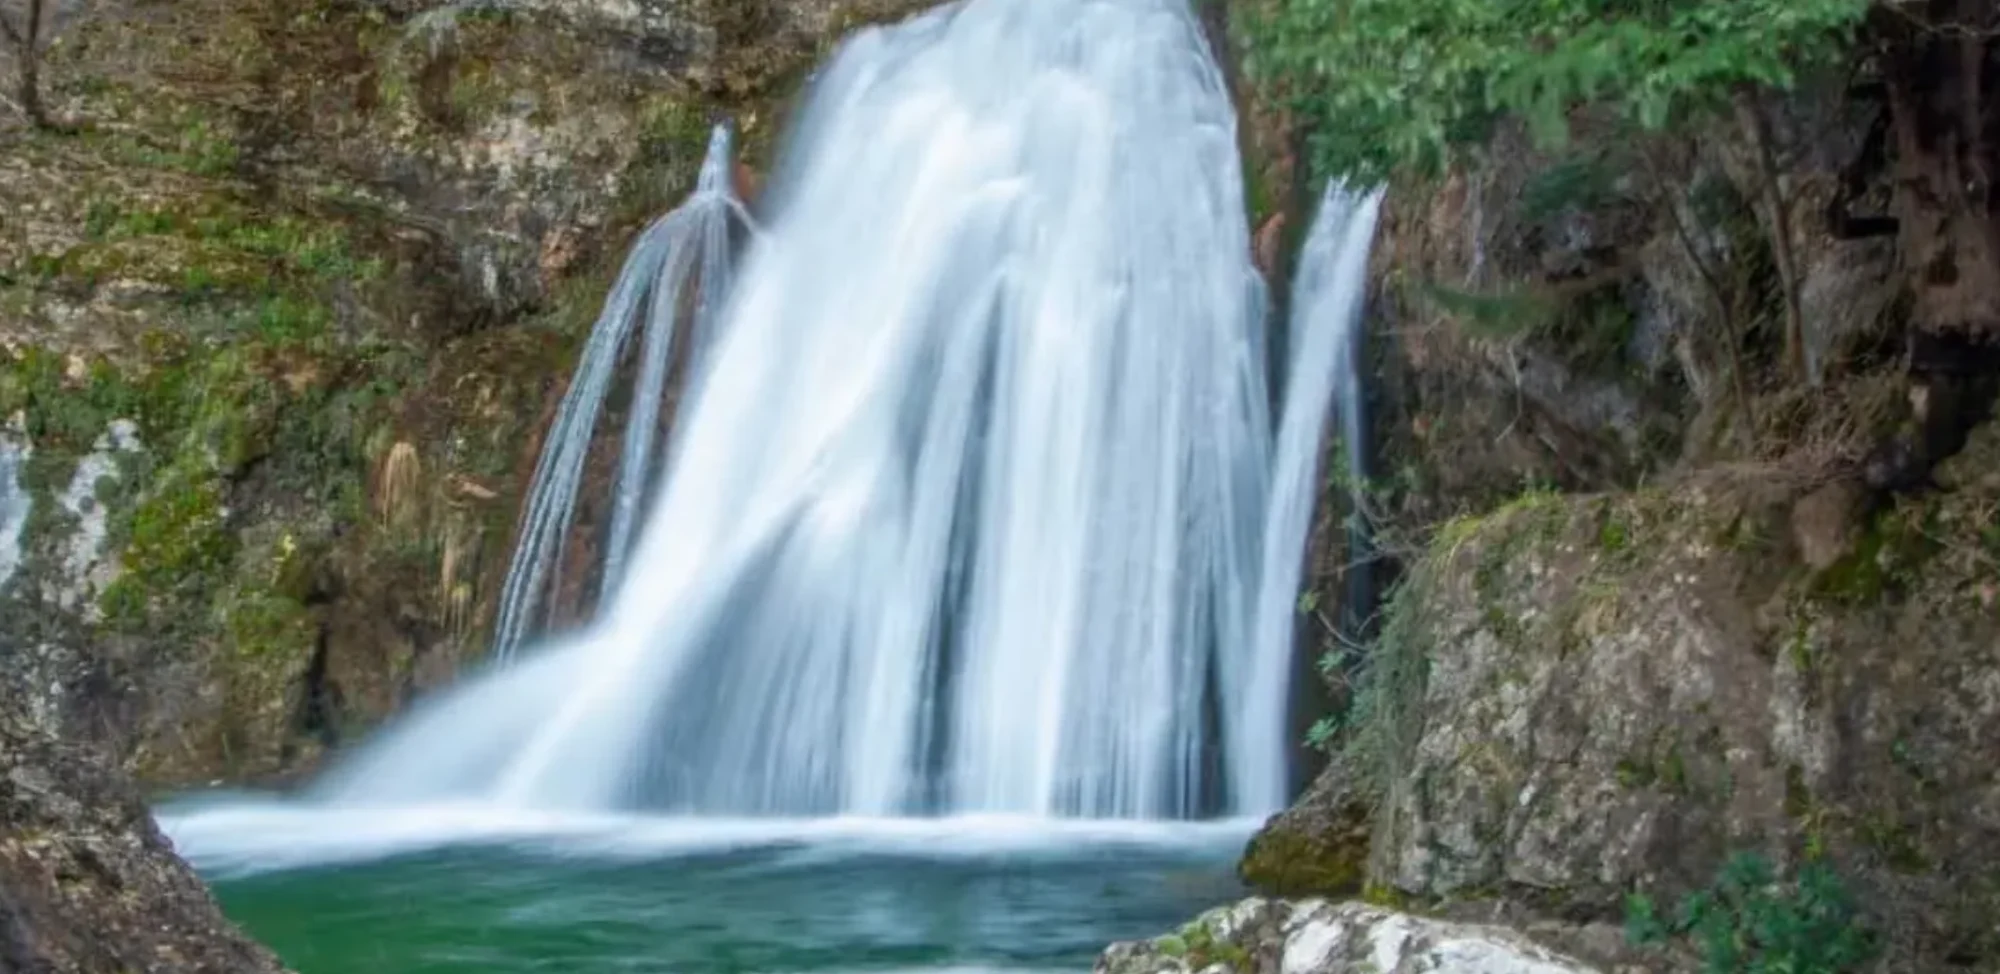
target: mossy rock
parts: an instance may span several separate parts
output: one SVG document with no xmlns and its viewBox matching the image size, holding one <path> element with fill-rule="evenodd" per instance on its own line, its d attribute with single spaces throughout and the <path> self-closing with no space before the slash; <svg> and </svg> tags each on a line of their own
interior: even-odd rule
<svg viewBox="0 0 2000 974">
<path fill-rule="evenodd" d="M 1371 844 L 1369 811 L 1356 803 L 1318 817 L 1315 828 L 1292 816 L 1279 817 L 1252 838 L 1238 866 L 1239 877 L 1247 884 L 1266 894 L 1284 897 L 1318 896 L 1345 897 L 1361 894 L 1367 879 Z"/>
<path fill-rule="evenodd" d="M 1885 930 L 1929 930 L 1896 936 L 1897 970 L 1923 970 L 1943 956 L 1992 957 L 1985 917 L 1997 902 L 1957 864 L 1990 861 L 2000 837 L 1979 797 L 1992 775 L 1985 754 L 2000 722 L 1992 696 L 1960 690 L 1990 679 L 2000 591 L 1992 566 L 2000 481 L 1973 467 L 1945 471 L 1952 489 L 1896 499 L 1857 522 L 1846 553 L 1816 569 L 1787 534 L 1791 511 L 1816 480 L 1797 470 L 1774 466 L 1701 472 L 1639 491 L 1529 498 L 1441 529 L 1391 605 L 1384 633 L 1409 633 L 1426 654 L 1421 728 L 1367 790 L 1387 796 L 1374 835 L 1328 811 L 1343 806 L 1315 793 L 1256 837 L 1242 865 L 1243 878 L 1274 894 L 1347 893 L 1362 878 L 1431 903 L 1496 898 L 1540 915 L 1615 914 L 1631 889 L 1677 897 L 1700 885 L 1730 850 L 1753 846 L 1772 856 L 1831 861 L 1851 874 L 1870 921 Z M 1979 448 L 2000 438 L 1999 423 L 1974 435 Z"/>
</svg>

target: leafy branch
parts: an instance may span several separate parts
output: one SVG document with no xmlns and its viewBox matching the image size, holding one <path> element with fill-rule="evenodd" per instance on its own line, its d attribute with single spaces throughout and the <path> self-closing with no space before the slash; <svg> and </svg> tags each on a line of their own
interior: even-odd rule
<svg viewBox="0 0 2000 974">
<path fill-rule="evenodd" d="M 1689 118 L 1726 110 L 1743 90 L 1790 87 L 1801 72 L 1840 57 L 1873 0 L 1273 0 L 1261 17 L 1252 18 L 1250 73 L 1312 124 L 1315 161 L 1324 172 L 1381 180 L 1404 174 L 1431 175 L 1485 141 L 1498 121 L 1518 118 L 1545 144 L 1566 141 L 1578 111 L 1594 108 L 1654 131 Z"/>
<path fill-rule="evenodd" d="M 1822 862 L 1807 862 L 1793 883 L 1780 883 L 1764 858 L 1743 852 L 1727 861 L 1711 888 L 1690 894 L 1673 917 L 1663 916 L 1651 898 L 1635 894 L 1627 899 L 1627 938 L 1638 944 L 1656 944 L 1682 937 L 1692 940 L 1701 955 L 1705 974 L 1838 974 L 1858 970 L 1875 956 L 1875 939 L 1859 918 L 1838 876 Z"/>
</svg>

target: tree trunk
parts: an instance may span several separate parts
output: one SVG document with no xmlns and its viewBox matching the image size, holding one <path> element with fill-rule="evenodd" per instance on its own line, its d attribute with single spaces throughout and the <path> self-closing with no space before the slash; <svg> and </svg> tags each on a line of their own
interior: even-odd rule
<svg viewBox="0 0 2000 974">
<path fill-rule="evenodd" d="M 54 128 L 40 96 L 40 78 L 39 53 L 31 43 L 19 48 L 18 97 L 27 118 L 36 127 L 45 129 Z"/>
<path fill-rule="evenodd" d="M 2000 48 L 1994 33 L 2000 26 L 1992 0 L 1926 0 L 1876 8 L 1873 27 L 1885 44 L 1882 66 L 1888 96 L 1894 152 L 1894 208 L 1902 262 L 1910 287 L 1913 424 L 1871 462 L 1870 480 L 1891 490 L 1927 482 L 1930 468 L 1963 447 L 1968 430 L 1986 417 L 2000 383 L 2000 192 L 1996 192 L 1996 146 L 2000 146 Z"/>
<path fill-rule="evenodd" d="M 1756 101 L 1756 93 L 1748 88 L 1738 91 L 1735 101 L 1738 123 L 1750 145 L 1752 168 L 1756 171 L 1757 194 L 1763 198 L 1774 260 L 1783 294 L 1785 316 L 1783 368 L 1788 379 L 1818 386 L 1821 372 L 1819 365 L 1808 352 L 1802 306 L 1801 282 L 1793 247 L 1792 225 L 1786 195 L 1780 182 L 1780 173 L 1768 126 Z"/>
<path fill-rule="evenodd" d="M 41 97 L 40 56 L 49 17 L 53 12 L 47 0 L 25 0 L 19 22 L 8 16 L 4 9 L 0 9 L 0 34 L 15 47 L 17 62 L 17 94 L 24 114 L 33 126 L 45 129 L 61 129 L 49 116 Z"/>
<path fill-rule="evenodd" d="M 1902 4 L 1903 14 L 1885 14 L 1890 47 L 1884 61 L 1896 152 L 1896 207 L 1902 252 L 1914 287 L 1913 321 L 1920 330 L 2000 339 L 2000 198 L 1995 197 L 1996 147 L 2000 140 L 2000 74 L 1995 65 L 1995 12 L 1990 0 L 1931 0 L 1923 5 Z"/>
</svg>

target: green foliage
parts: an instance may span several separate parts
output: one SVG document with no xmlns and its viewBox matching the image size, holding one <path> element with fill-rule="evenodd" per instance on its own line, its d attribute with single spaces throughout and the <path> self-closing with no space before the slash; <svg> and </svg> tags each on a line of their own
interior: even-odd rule
<svg viewBox="0 0 2000 974">
<path fill-rule="evenodd" d="M 182 111 L 174 121 L 175 131 L 161 135 L 150 135 L 132 130 L 108 128 L 83 130 L 83 139 L 104 151 L 107 158 L 136 167 L 175 170 L 199 176 L 219 177 L 231 174 L 239 162 L 239 151 L 231 133 L 199 112 L 191 109 Z"/>
<path fill-rule="evenodd" d="M 99 597 L 108 623 L 124 631 L 174 632 L 190 641 L 217 626 L 239 646 L 295 645 L 305 591 L 298 580 L 311 561 L 295 550 L 276 566 L 247 564 L 235 530 L 224 521 L 236 487 L 255 468 L 266 488 L 349 525 L 362 518 L 370 439 L 386 422 L 401 385 L 422 363 L 398 346 L 371 343 L 349 346 L 294 336 L 283 315 L 316 313 L 313 306 L 275 299 L 258 307 L 267 320 L 243 326 L 230 341 L 214 346 L 168 330 L 143 335 L 136 361 L 119 368 L 105 361 L 74 360 L 34 347 L 0 355 L 0 416 L 23 413 L 38 449 L 26 485 L 41 494 L 58 487 L 114 418 L 136 420 L 144 450 L 121 460 L 120 497 L 110 499 L 110 547 L 119 552 L 124 571 Z"/>
<path fill-rule="evenodd" d="M 131 412 L 135 404 L 130 390 L 104 369 L 89 368 L 81 382 L 71 382 L 63 355 L 29 345 L 14 353 L 0 351 L 0 419 L 18 412 L 24 414 L 28 434 L 40 448 L 71 455 L 86 451 L 114 416 Z"/>
<path fill-rule="evenodd" d="M 1680 937 L 1690 938 L 1702 958 L 1705 974 L 1836 974 L 1858 970 L 1875 956 L 1875 937 L 1859 920 L 1839 877 L 1822 862 L 1807 863 L 1793 883 L 1778 882 L 1765 859 L 1745 852 L 1729 859 L 1711 888 L 1689 895 L 1673 918 L 1664 918 L 1650 898 L 1635 894 L 1627 899 L 1627 936 L 1636 944 L 1653 944 Z"/>
<path fill-rule="evenodd" d="M 1416 285 L 1418 295 L 1455 319 L 1470 336 L 1499 340 L 1534 336 L 1548 331 L 1561 310 L 1559 302 L 1547 294 L 1527 289 L 1514 289 L 1498 293 L 1476 293 L 1432 282 L 1421 282 Z"/>
<path fill-rule="evenodd" d="M 1478 293 L 1429 282 L 1415 284 L 1416 294 L 1452 318 L 1468 336 L 1495 340 L 1542 339 L 1551 347 L 1562 350 L 1570 364 L 1584 370 L 1604 372 L 1618 369 L 1625 363 L 1636 321 L 1622 290 L 1622 281 L 1610 277 L 1588 287 L 1517 286 L 1493 293 Z"/>
<path fill-rule="evenodd" d="M 1429 657 L 1417 612 L 1428 568 L 1420 564 L 1387 598 L 1383 627 L 1374 642 L 1363 651 L 1344 646 L 1322 656 L 1318 662 L 1322 674 L 1354 673 L 1351 698 L 1345 711 L 1316 721 L 1308 733 L 1309 744 L 1321 748 L 1340 748 L 1347 762 L 1364 780 L 1356 782 L 1361 793 L 1382 796 L 1399 776 L 1422 731 L 1422 700 L 1428 676 Z"/>
<path fill-rule="evenodd" d="M 220 479 L 184 465 L 169 470 L 130 515 L 127 541 L 120 556 L 125 570 L 99 598 L 108 620 L 123 629 L 136 630 L 151 624 L 154 600 L 201 599 L 223 578 L 236 551 L 233 536 L 225 530 L 223 515 L 223 485 Z"/>
<path fill-rule="evenodd" d="M 619 191 L 618 212 L 622 220 L 634 223 L 649 221 L 673 206 L 694 187 L 712 130 L 705 113 L 697 104 L 676 96 L 660 95 L 648 99 L 639 108 L 639 163 L 625 171 Z"/>
<path fill-rule="evenodd" d="M 338 282 L 375 280 L 383 274 L 383 261 L 354 256 L 346 227 L 337 222 L 294 215 L 263 218 L 227 199 L 211 199 L 169 207 L 121 208 L 115 201 L 101 198 L 90 203 L 84 217 L 85 243 L 63 254 L 47 256 L 44 275 L 93 282 L 117 276 L 144 276 L 179 285 L 184 303 L 196 303 L 231 291 L 305 302 L 317 291 Z"/>
<path fill-rule="evenodd" d="M 1502 117 L 1523 119 L 1540 139 L 1554 145 L 1566 139 L 1575 109 L 1598 106 L 1616 117 L 1653 130 L 1720 105 L 1741 85 L 1788 87 L 1802 71 L 1837 58 L 1872 0 L 1271 0 L 1271 9 L 1252 23 L 1249 40 L 1249 70 L 1312 124 L 1315 160 L 1327 172 L 1381 180 L 1406 169 L 1424 175 L 1440 170 L 1461 147 L 1481 141 Z"/>
<path fill-rule="evenodd" d="M 1336 714 L 1317 718 L 1307 731 L 1306 740 L 1307 745 L 1316 749 L 1325 749 L 1333 742 L 1343 725 L 1342 718 Z M 1321 666 L 1322 672 L 1326 667 L 1325 660 L 1336 657 L 1331 654 L 1321 657 Z"/>
<path fill-rule="evenodd" d="M 1609 508 L 1605 513 L 1605 517 L 1599 532 L 1599 543 L 1605 554 L 1616 555 L 1629 551 L 1631 547 L 1632 526 L 1623 512 L 1615 508 Z"/>
<path fill-rule="evenodd" d="M 1154 942 L 1160 952 L 1166 956 L 1185 959 L 1190 970 L 1202 970 L 1218 963 L 1224 964 L 1237 971 L 1250 971 L 1253 965 L 1248 951 L 1239 944 L 1219 939 L 1206 920 L 1199 920 L 1186 926 L 1176 934 L 1160 938 Z"/>
<path fill-rule="evenodd" d="M 223 611 L 225 630 L 233 647 L 239 655 L 250 658 L 275 657 L 308 651 L 313 644 L 316 627 L 310 612 L 295 599 L 277 593 L 252 590 L 244 593 L 226 605 Z"/>
<path fill-rule="evenodd" d="M 1853 607 L 1873 606 L 1905 595 L 1920 585 L 1920 572 L 1941 548 L 1936 527 L 1926 522 L 1936 512 L 1918 506 L 1906 506 L 1880 514 L 1862 533 L 1852 550 L 1814 578 L 1808 592 L 1809 597 L 1834 605 Z"/>
<path fill-rule="evenodd" d="M 1572 210 L 1590 211 L 1617 201 L 1621 195 L 1617 190 L 1617 175 L 1622 169 L 1603 151 L 1581 153 L 1562 159 L 1545 169 L 1531 175 L 1523 185 L 1518 206 L 1520 215 L 1531 223 L 1544 223 Z"/>
</svg>

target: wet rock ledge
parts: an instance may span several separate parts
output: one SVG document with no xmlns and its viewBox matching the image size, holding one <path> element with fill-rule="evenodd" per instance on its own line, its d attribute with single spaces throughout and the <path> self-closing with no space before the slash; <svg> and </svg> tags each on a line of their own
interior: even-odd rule
<svg viewBox="0 0 2000 974">
<path fill-rule="evenodd" d="M 205 887 L 161 834 L 139 796 L 123 778 L 75 746 L 58 742 L 0 706 L 0 973 L 17 974 L 271 974 L 284 970 L 271 953 L 247 939 L 225 920 Z"/>
</svg>

